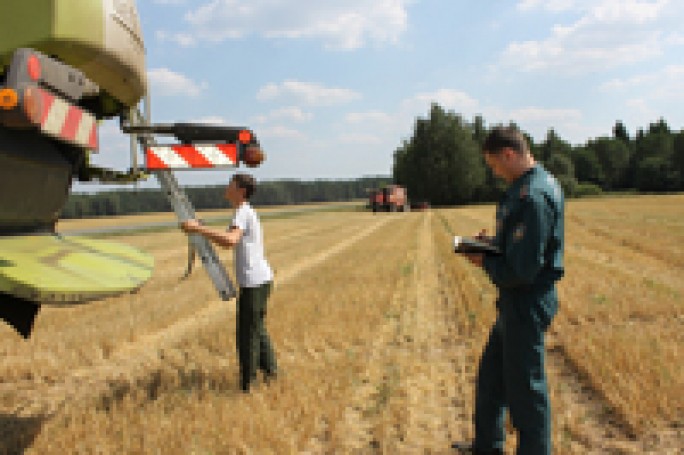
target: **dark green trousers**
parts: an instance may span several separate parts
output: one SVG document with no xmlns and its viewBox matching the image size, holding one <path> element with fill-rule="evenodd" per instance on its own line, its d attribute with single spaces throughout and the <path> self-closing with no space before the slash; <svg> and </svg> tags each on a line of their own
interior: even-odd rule
<svg viewBox="0 0 684 455">
<path fill-rule="evenodd" d="M 248 391 L 251 382 L 256 379 L 257 370 L 261 369 L 267 378 L 275 375 L 277 370 L 275 355 L 270 339 L 265 326 L 265 319 L 267 311 L 267 302 L 271 291 L 272 283 L 268 282 L 260 286 L 251 288 L 241 287 L 237 303 L 236 332 L 236 342 L 238 353 L 241 387 L 243 391 Z"/>
<path fill-rule="evenodd" d="M 545 370 L 545 355 L 544 334 L 557 309 L 557 299 L 555 290 L 532 299 L 500 299 L 498 317 L 492 329 L 480 362 L 476 387 L 475 426 L 475 446 L 480 450 L 503 449 L 505 442 L 505 412 L 508 408 L 513 426 L 519 431 L 517 455 L 551 455 L 551 412 Z"/>
</svg>

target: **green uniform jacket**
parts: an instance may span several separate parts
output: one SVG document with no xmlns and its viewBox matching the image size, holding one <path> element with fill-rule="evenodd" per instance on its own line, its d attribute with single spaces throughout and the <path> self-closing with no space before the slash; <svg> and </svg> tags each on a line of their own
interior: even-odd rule
<svg viewBox="0 0 684 455">
<path fill-rule="evenodd" d="M 499 203 L 496 216 L 497 226 L 494 243 L 502 252 L 501 256 L 487 255 L 484 260 L 484 270 L 500 291 L 499 301 L 521 301 L 531 299 L 536 301 L 547 298 L 552 292 L 555 300 L 555 282 L 563 276 L 564 221 L 563 216 L 564 201 L 562 191 L 556 179 L 541 166 L 537 164 L 511 184 Z"/>
</svg>

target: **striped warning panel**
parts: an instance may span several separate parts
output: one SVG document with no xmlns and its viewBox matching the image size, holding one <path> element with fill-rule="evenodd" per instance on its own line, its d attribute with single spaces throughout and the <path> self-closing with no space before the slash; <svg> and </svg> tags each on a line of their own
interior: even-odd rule
<svg viewBox="0 0 684 455">
<path fill-rule="evenodd" d="M 234 168 L 238 164 L 236 144 L 189 145 L 179 144 L 180 145 L 162 146 L 157 146 L 151 147 L 146 150 L 146 167 L 151 170 L 158 169 L 196 169 L 219 168 Z"/>
<path fill-rule="evenodd" d="M 40 127 L 43 132 L 51 136 L 68 142 L 81 147 L 96 150 L 98 149 L 98 139 L 96 118 L 91 114 L 42 89 L 38 89 L 41 99 L 42 110 L 40 120 Z"/>
</svg>

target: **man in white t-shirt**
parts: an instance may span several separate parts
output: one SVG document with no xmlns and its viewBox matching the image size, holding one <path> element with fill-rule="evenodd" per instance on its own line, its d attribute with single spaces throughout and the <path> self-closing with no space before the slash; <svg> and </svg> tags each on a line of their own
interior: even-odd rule
<svg viewBox="0 0 684 455">
<path fill-rule="evenodd" d="M 277 368 L 275 356 L 265 325 L 267 302 L 272 287 L 273 273 L 265 258 L 261 225 L 257 215 L 249 203 L 250 198 L 256 189 L 256 181 L 251 175 L 238 173 L 234 175 L 225 191 L 225 197 L 236 210 L 229 227 L 225 231 L 212 229 L 202 225 L 196 220 L 188 220 L 180 226 L 187 233 L 197 233 L 224 248 L 235 248 L 235 273 L 240 289 L 237 303 L 236 338 L 240 370 L 240 386 L 243 391 L 248 392 L 251 384 L 256 378 L 257 369 L 261 369 L 267 381 L 276 377 Z"/>
</svg>

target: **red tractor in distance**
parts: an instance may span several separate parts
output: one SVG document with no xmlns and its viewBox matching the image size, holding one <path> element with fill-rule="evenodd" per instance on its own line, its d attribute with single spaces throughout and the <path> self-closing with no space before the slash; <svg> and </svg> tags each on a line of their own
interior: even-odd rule
<svg viewBox="0 0 684 455">
<path fill-rule="evenodd" d="M 404 187 L 397 185 L 387 185 L 385 187 L 371 191 L 369 195 L 369 204 L 373 212 L 383 211 L 387 212 L 408 211 L 410 206 L 408 202 L 406 189 Z"/>
</svg>

